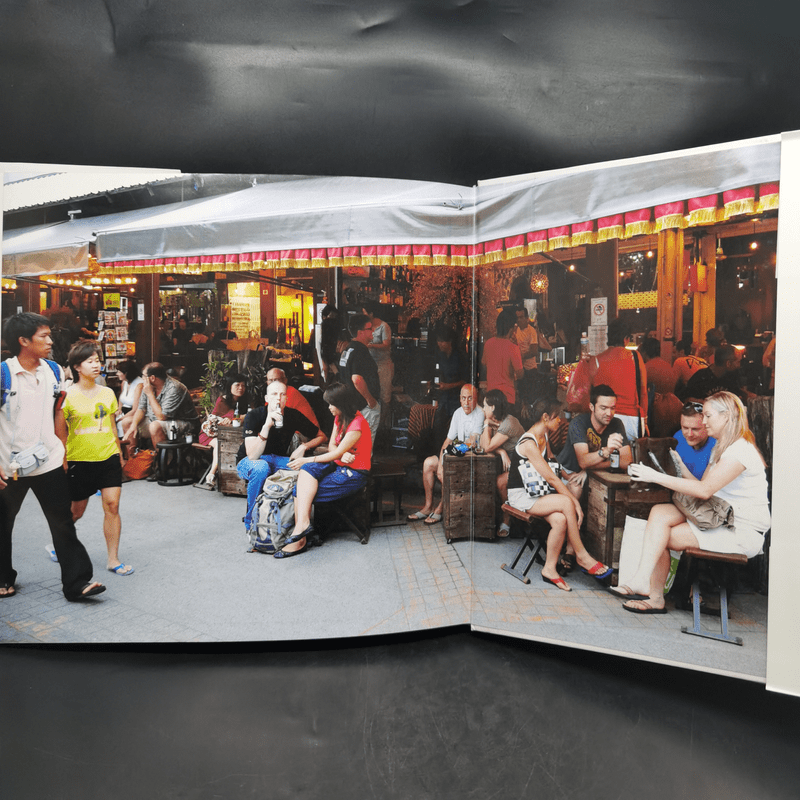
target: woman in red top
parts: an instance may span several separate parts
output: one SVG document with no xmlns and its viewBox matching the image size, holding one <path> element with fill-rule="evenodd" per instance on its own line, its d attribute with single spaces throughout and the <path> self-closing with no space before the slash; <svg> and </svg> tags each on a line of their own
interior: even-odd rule
<svg viewBox="0 0 800 800">
<path fill-rule="evenodd" d="M 310 520 L 311 508 L 313 501 L 328 502 L 342 498 L 361 489 L 366 483 L 371 464 L 372 439 L 368 423 L 362 415 L 348 388 L 338 382 L 327 389 L 323 396 L 334 419 L 333 432 L 327 453 L 316 456 L 293 459 L 289 464 L 290 469 L 300 470 L 296 488 L 295 511 L 295 527 L 290 538 L 286 540 L 284 548 L 273 555 L 277 558 L 285 558 L 304 551 L 307 545 L 307 536 L 314 532 Z"/>
</svg>

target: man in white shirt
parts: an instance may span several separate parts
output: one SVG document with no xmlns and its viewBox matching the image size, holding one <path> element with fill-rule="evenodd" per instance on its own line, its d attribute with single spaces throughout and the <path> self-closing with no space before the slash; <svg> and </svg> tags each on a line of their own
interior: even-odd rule
<svg viewBox="0 0 800 800">
<path fill-rule="evenodd" d="M 456 439 L 462 442 L 478 441 L 483 428 L 485 417 L 482 409 L 478 407 L 477 400 L 478 392 L 474 386 L 467 384 L 460 389 L 460 407 L 453 415 L 447 437 L 441 447 L 438 455 L 428 456 L 423 465 L 423 484 L 425 492 L 425 504 L 422 509 L 408 516 L 408 520 L 413 521 L 423 520 L 428 526 L 439 522 L 442 518 L 443 500 L 433 509 L 433 494 L 436 479 L 443 481 L 442 458 L 445 451 Z"/>
<path fill-rule="evenodd" d="M 16 516 L 29 489 L 33 491 L 47 520 L 61 571 L 64 596 L 71 601 L 82 600 L 105 591 L 105 586 L 92 580 L 93 567 L 87 552 L 77 537 L 71 511 L 71 501 L 64 465 L 66 431 L 62 414 L 55 415 L 56 404 L 61 402 L 64 376 L 60 366 L 46 362 L 52 350 L 49 321 L 39 314 L 24 313 L 11 316 L 4 325 L 4 338 L 12 356 L 6 363 L 2 384 L 2 408 L 0 412 L 0 600 L 15 596 L 17 574 L 12 565 L 12 534 Z"/>
</svg>

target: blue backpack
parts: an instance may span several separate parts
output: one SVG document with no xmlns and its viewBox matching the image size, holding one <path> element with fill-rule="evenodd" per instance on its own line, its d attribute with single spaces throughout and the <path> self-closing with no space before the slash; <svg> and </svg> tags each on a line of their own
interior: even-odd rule
<svg viewBox="0 0 800 800">
<path fill-rule="evenodd" d="M 15 390 L 12 387 L 12 380 L 10 370 L 7 361 L 3 361 L 0 365 L 0 408 L 6 405 L 8 399 L 16 394 Z M 61 370 L 59 366 L 54 360 L 43 359 L 48 365 L 52 371 L 55 379 L 53 390 L 54 399 L 58 398 L 59 394 L 59 388 L 61 381 Z M 10 414 L 10 409 L 7 407 L 6 413 Z"/>
</svg>

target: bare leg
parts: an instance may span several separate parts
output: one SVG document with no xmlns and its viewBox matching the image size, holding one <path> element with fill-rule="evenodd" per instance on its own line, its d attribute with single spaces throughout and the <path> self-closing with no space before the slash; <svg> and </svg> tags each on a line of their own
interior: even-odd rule
<svg viewBox="0 0 800 800">
<path fill-rule="evenodd" d="M 557 571 L 557 563 L 565 540 L 567 529 L 567 521 L 565 517 L 562 513 L 558 512 L 548 515 L 546 518 L 551 527 L 550 531 L 547 538 L 546 549 L 546 559 L 541 574 L 546 577 L 552 580 L 556 580 L 560 577 Z"/>
<path fill-rule="evenodd" d="M 166 440 L 166 436 L 161 426 L 160 421 L 155 420 L 149 423 L 148 429 L 153 447 L 155 448 L 158 443 Z"/>
<path fill-rule="evenodd" d="M 118 553 L 121 531 L 121 518 L 119 512 L 119 505 L 121 493 L 121 487 L 106 487 L 101 490 L 101 496 L 104 515 L 103 528 L 107 549 L 107 567 L 113 569 L 121 564 Z M 126 574 L 129 570 L 122 570 L 122 574 Z"/>
<path fill-rule="evenodd" d="M 497 478 L 497 490 L 501 500 L 501 503 L 506 503 L 508 498 L 508 491 L 507 487 L 509 474 L 507 472 L 501 472 Z M 507 531 L 510 521 L 510 516 L 507 512 L 503 512 L 501 528 Z"/>
<path fill-rule="evenodd" d="M 423 465 L 423 485 L 425 493 L 425 503 L 420 512 L 424 514 L 430 514 L 433 509 L 433 496 L 436 478 L 439 466 L 439 460 L 437 456 L 429 456 L 425 461 Z"/>
<path fill-rule="evenodd" d="M 698 546 L 698 542 L 679 510 L 671 504 L 662 504 L 652 507 L 645 530 L 643 548 L 639 566 L 627 587 L 632 593 L 646 595 L 648 601 L 628 601 L 625 605 L 635 609 L 664 608 L 664 589 L 670 563 L 669 549 L 681 551 L 691 546 Z"/>
<path fill-rule="evenodd" d="M 310 524 L 311 507 L 318 488 L 318 481 L 308 472 L 300 470 L 297 481 L 295 503 L 295 526 L 291 535 L 293 537 L 305 531 Z M 306 538 L 304 537 L 298 541 L 283 548 L 283 552 L 292 552 L 302 549 L 306 543 Z"/>
<path fill-rule="evenodd" d="M 219 442 L 217 438 L 213 438 L 211 441 L 212 453 L 212 459 L 211 464 L 206 474 L 205 479 L 207 483 L 212 484 L 214 481 L 218 467 L 219 455 Z"/>
<path fill-rule="evenodd" d="M 71 506 L 71 510 L 73 522 L 77 522 L 83 515 L 88 504 L 89 497 L 85 499 L 78 501 L 72 501 Z"/>
</svg>

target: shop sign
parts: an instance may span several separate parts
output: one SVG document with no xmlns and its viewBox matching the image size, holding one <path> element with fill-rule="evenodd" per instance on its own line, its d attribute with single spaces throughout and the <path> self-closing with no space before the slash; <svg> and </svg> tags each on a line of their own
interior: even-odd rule
<svg viewBox="0 0 800 800">
<path fill-rule="evenodd" d="M 119 309 L 121 302 L 121 296 L 119 292 L 114 293 L 103 293 L 103 309 Z"/>
</svg>

